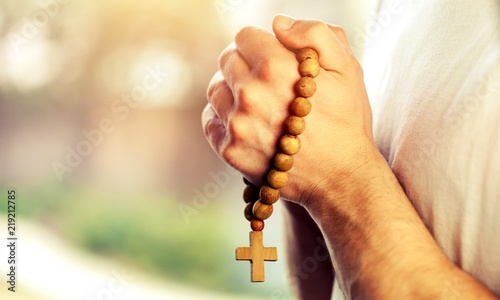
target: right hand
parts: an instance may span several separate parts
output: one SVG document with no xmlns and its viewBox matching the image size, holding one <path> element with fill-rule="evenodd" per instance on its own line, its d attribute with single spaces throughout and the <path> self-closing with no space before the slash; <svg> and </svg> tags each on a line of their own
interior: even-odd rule
<svg viewBox="0 0 500 300">
<path fill-rule="evenodd" d="M 257 185 L 262 185 L 277 146 L 277 141 L 282 134 L 282 127 L 291 101 L 295 98 L 294 85 L 299 78 L 297 61 L 294 53 L 305 46 L 313 48 L 319 53 L 319 61 L 322 68 L 315 80 L 318 87 L 316 94 L 311 99 L 313 106 L 311 114 L 306 117 L 306 131 L 300 136 L 303 148 L 295 157 L 295 165 L 289 172 L 289 183 L 282 191 L 282 197 L 304 205 L 310 200 L 343 188 L 341 181 L 378 152 L 373 140 L 371 114 L 360 65 L 354 57 L 342 29 L 319 21 L 303 20 L 294 20 L 284 16 L 277 16 L 272 24 L 276 36 L 257 28 L 249 27 L 242 29 L 236 37 L 234 45 L 230 45 L 222 54 L 220 60 L 221 71 L 215 75 L 208 89 L 208 104 L 203 114 L 203 124 L 207 138 L 215 151 L 223 160 L 241 172 L 244 176 Z"/>
</svg>

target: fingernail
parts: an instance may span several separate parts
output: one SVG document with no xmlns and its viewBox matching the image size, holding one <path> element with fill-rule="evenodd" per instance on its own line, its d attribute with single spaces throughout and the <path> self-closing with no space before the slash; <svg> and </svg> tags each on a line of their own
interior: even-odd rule
<svg viewBox="0 0 500 300">
<path fill-rule="evenodd" d="M 277 27 L 283 30 L 289 30 L 295 22 L 295 19 L 285 15 L 277 15 L 275 19 L 275 20 Z"/>
</svg>

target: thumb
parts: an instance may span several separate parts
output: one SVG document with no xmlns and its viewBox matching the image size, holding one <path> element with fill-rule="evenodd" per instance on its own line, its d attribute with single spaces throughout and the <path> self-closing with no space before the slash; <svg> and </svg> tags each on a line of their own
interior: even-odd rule
<svg viewBox="0 0 500 300">
<path fill-rule="evenodd" d="M 340 72 L 344 71 L 353 59 L 355 59 L 349 47 L 344 43 L 345 35 L 341 28 L 332 26 L 317 20 L 297 20 L 285 15 L 276 15 L 273 21 L 272 27 L 278 41 L 293 51 L 297 51 L 305 47 L 310 47 L 316 50 L 319 56 L 319 63 L 323 69 Z"/>
</svg>

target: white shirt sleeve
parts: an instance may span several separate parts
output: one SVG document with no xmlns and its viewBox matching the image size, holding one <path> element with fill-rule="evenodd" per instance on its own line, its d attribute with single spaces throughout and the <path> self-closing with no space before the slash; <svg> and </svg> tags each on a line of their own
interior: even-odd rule
<svg viewBox="0 0 500 300">
<path fill-rule="evenodd" d="M 364 63 L 365 79 L 374 115 L 374 133 L 378 147 L 389 163 L 421 217 L 446 255 L 460 267 L 485 284 L 496 294 L 500 295 L 500 170 L 500 2 L 496 0 L 484 0 L 480 4 L 476 1 L 401 1 L 401 10 L 391 14 L 387 7 L 392 1 L 386 1 L 380 12 L 385 16 L 371 32 L 365 32 L 368 44 Z"/>
</svg>

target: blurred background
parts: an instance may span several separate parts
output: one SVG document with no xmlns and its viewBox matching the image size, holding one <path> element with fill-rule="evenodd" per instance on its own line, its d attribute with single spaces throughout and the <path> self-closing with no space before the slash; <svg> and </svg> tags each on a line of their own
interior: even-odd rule
<svg viewBox="0 0 500 300">
<path fill-rule="evenodd" d="M 15 190 L 17 194 L 17 294 L 7 292 L 6 280 L 8 249 L 0 246 L 0 295 L 3 299 L 292 299 L 284 257 L 280 206 L 266 225 L 265 245 L 279 247 L 280 261 L 266 264 L 266 283 L 250 284 L 250 263 L 234 261 L 234 248 L 248 244 L 249 226 L 242 213 L 244 204 L 240 197 L 244 186 L 240 176 L 220 162 L 206 142 L 200 124 L 200 114 L 206 102 L 205 93 L 208 82 L 217 68 L 217 57 L 243 25 L 258 25 L 270 29 L 273 14 L 283 13 L 302 18 L 316 18 L 344 26 L 350 38 L 363 29 L 371 7 L 367 0 L 346 1 L 224 0 L 86 0 L 2 0 L 0 4 L 0 193 L 1 200 L 0 234 L 5 243 L 7 235 L 7 190 Z M 363 44 L 353 44 L 356 54 L 361 58 Z"/>
</svg>

